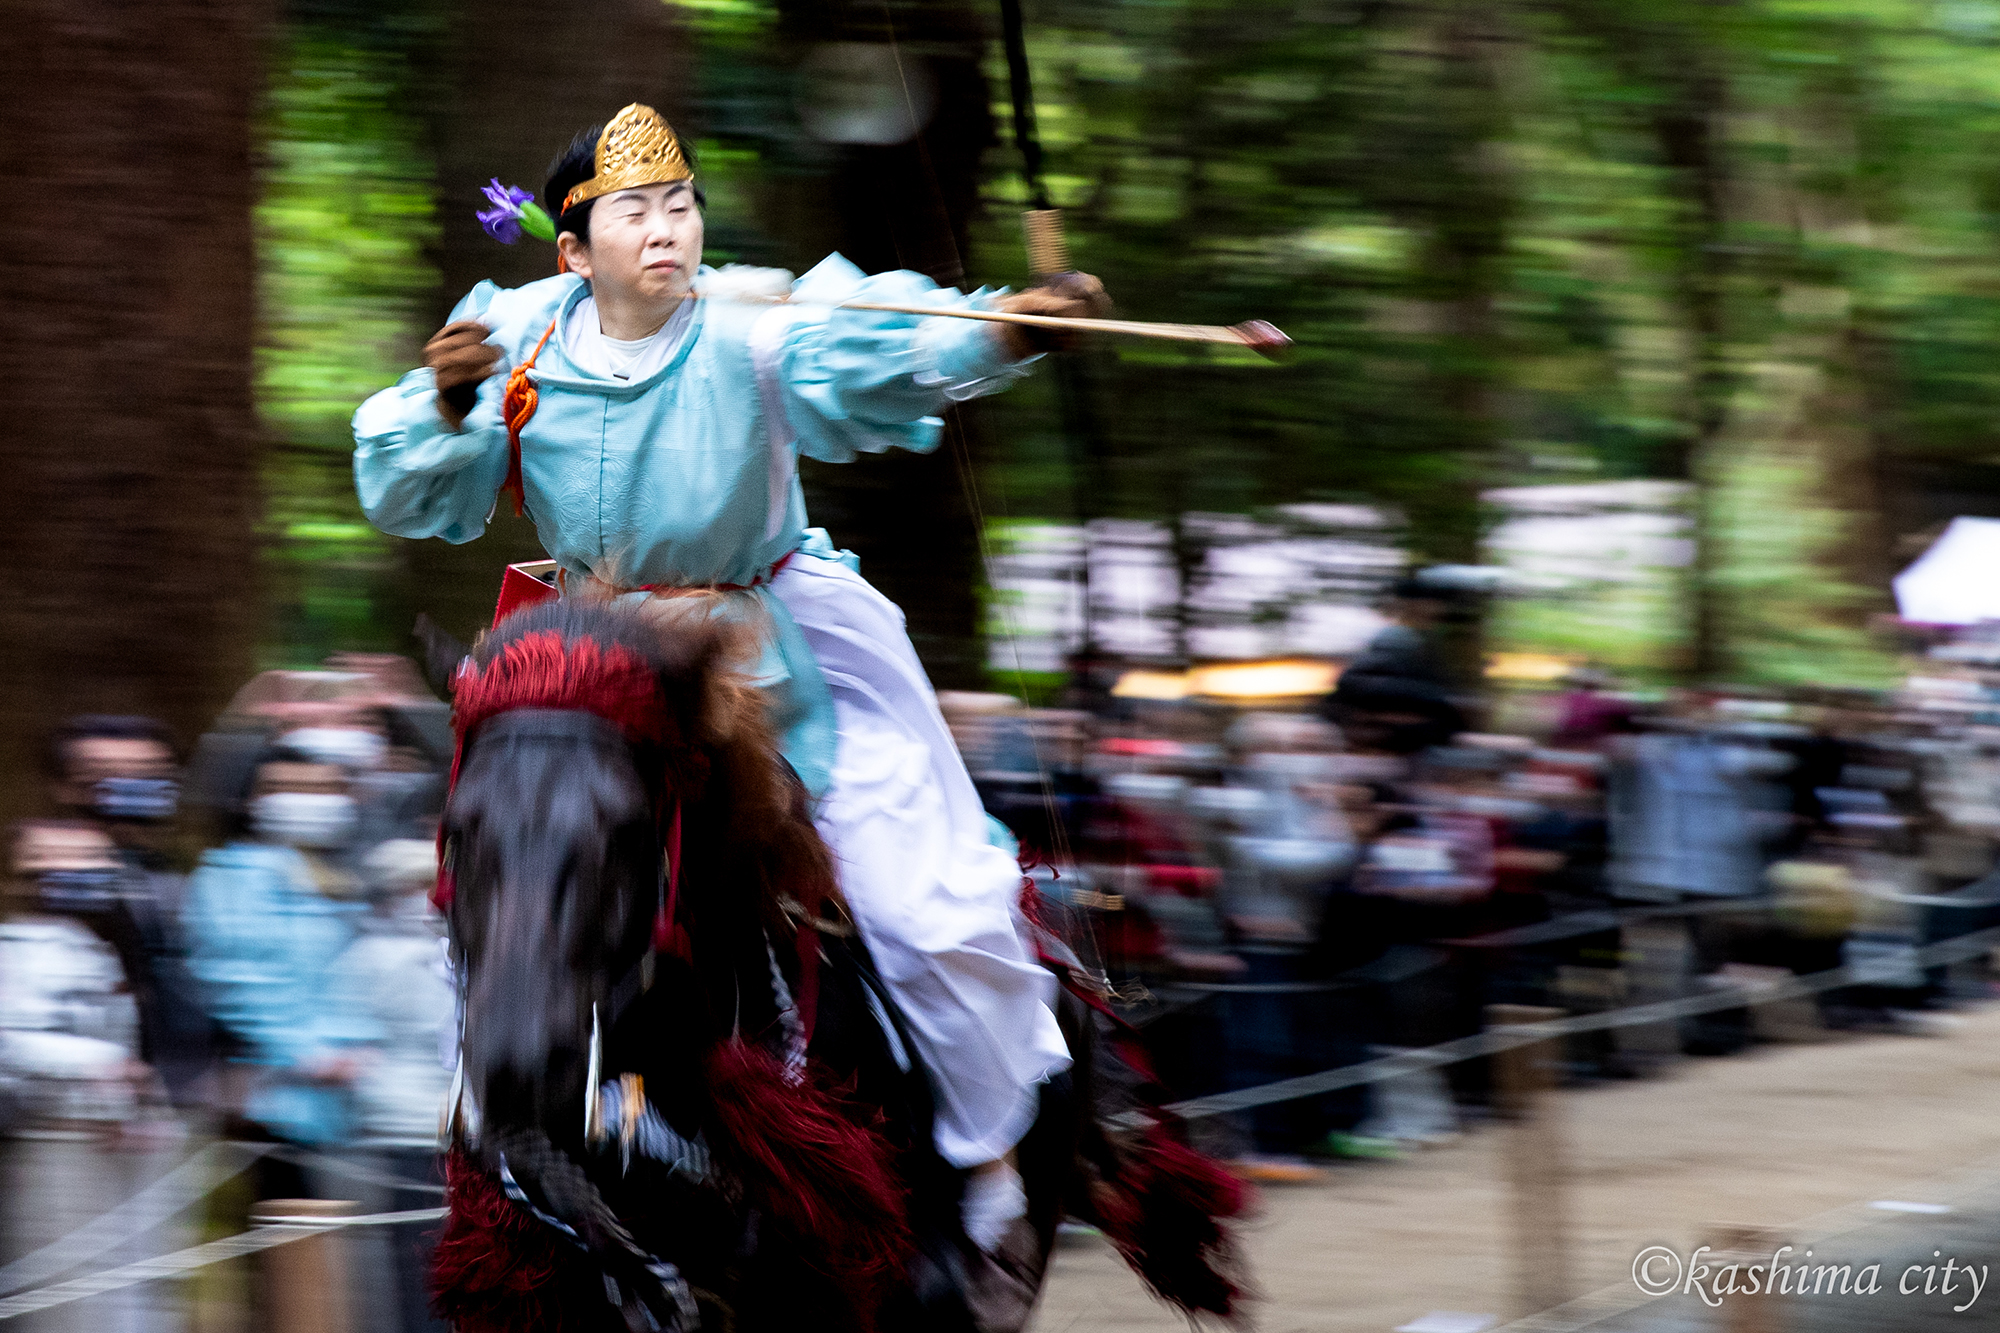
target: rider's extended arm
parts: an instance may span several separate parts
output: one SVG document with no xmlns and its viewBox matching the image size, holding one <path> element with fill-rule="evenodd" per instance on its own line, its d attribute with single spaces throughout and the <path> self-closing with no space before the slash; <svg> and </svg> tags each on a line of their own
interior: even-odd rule
<svg viewBox="0 0 2000 1333">
<path fill-rule="evenodd" d="M 1018 360 L 992 326 L 974 321 L 830 308 L 839 301 L 867 301 L 896 304 L 985 305 L 990 299 L 979 293 L 967 296 L 906 271 L 867 277 L 838 255 L 817 266 L 797 282 L 790 305 L 773 309 L 753 341 L 769 340 L 783 384 L 785 412 L 803 455 L 828 462 L 850 462 L 861 452 L 879 453 L 896 446 L 925 453 L 937 447 L 942 427 L 937 415 L 949 404 L 1003 389 L 1026 375 L 1039 356 Z"/>
</svg>

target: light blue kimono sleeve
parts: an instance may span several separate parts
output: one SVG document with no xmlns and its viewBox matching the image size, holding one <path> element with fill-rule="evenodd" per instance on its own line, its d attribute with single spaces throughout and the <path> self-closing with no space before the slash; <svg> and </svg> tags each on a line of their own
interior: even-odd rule
<svg viewBox="0 0 2000 1333">
<path fill-rule="evenodd" d="M 505 375 L 495 373 L 480 384 L 475 406 L 455 432 L 438 412 L 434 371 L 421 367 L 365 401 L 353 417 L 355 482 L 362 509 L 372 524 L 390 534 L 407 538 L 440 537 L 452 543 L 470 542 L 483 532 L 507 472 L 509 451 L 501 405 L 505 390 Z M 499 289 L 483 281 L 452 312 L 451 321 L 482 318 Z"/>
<path fill-rule="evenodd" d="M 1012 361 L 993 325 L 980 321 L 833 308 L 846 301 L 984 309 L 995 294 L 983 289 L 968 296 L 905 270 L 868 277 L 843 257 L 834 254 L 795 283 L 776 361 L 787 419 L 802 454 L 825 462 L 850 462 L 861 452 L 878 453 L 897 447 L 925 453 L 937 447 L 943 425 L 937 414 L 948 404 L 999 391 L 1026 375 L 1038 356 Z"/>
</svg>

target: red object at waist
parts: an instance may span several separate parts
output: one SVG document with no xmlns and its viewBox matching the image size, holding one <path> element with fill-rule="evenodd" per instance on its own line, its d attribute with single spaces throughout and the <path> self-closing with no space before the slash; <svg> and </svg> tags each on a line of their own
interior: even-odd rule
<svg viewBox="0 0 2000 1333">
<path fill-rule="evenodd" d="M 565 574 L 552 559 L 508 565 L 504 572 L 493 622 L 494 626 L 517 611 L 558 598 L 564 594 Z M 693 585 L 649 584 L 626 589 L 606 584 L 615 593 L 642 591 L 655 593 L 676 591 L 689 587 L 728 592 L 745 591 L 768 584 L 785 568 L 797 551 L 786 554 L 748 584 L 730 584 L 724 583 Z"/>
</svg>

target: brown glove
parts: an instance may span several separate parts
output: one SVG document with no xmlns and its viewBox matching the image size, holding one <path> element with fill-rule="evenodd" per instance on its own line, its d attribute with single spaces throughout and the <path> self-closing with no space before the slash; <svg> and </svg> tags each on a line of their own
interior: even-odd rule
<svg viewBox="0 0 2000 1333">
<path fill-rule="evenodd" d="M 438 410 L 453 430 L 457 430 L 475 404 L 478 384 L 490 375 L 501 356 L 500 349 L 484 342 L 491 330 L 478 322 L 467 320 L 449 324 L 434 334 L 424 348 L 423 364 L 434 370 L 438 394 Z"/>
<path fill-rule="evenodd" d="M 1099 278 L 1085 273 L 1069 272 L 1042 277 L 1035 285 L 1001 299 L 997 308 L 1014 313 L 1073 318 L 1103 318 L 1109 314 L 1113 306 Z M 1017 325 L 1004 325 L 999 327 L 1014 360 L 1041 352 L 1067 350 L 1075 344 L 1075 333 Z"/>
</svg>

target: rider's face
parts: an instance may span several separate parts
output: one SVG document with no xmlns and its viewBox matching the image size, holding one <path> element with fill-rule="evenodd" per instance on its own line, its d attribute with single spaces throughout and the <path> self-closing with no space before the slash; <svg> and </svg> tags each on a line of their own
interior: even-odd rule
<svg viewBox="0 0 2000 1333">
<path fill-rule="evenodd" d="M 571 270 L 591 282 L 598 295 L 629 300 L 664 301 L 686 296 L 701 259 L 705 229 L 689 182 L 681 181 L 614 192 L 601 198 L 591 212 L 588 245 L 566 232 L 560 241 Z"/>
</svg>

